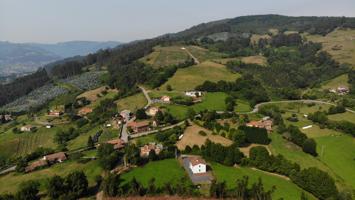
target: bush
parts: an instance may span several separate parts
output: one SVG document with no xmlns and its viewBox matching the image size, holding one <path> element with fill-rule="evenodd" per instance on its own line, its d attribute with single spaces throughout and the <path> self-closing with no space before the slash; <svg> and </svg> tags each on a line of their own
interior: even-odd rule
<svg viewBox="0 0 355 200">
<path fill-rule="evenodd" d="M 203 136 L 207 136 L 207 133 L 206 132 L 201 130 L 200 132 L 199 130 L 199 135 Z"/>
</svg>

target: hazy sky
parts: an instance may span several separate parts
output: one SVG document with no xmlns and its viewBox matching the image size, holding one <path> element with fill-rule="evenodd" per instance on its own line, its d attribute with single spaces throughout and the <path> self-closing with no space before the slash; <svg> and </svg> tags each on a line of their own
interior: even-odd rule
<svg viewBox="0 0 355 200">
<path fill-rule="evenodd" d="M 355 0 L 233 0 L 0 0 L 0 41 L 25 42 L 37 42 L 50 43 L 73 40 L 97 40 L 101 41 L 112 40 L 125 42 L 138 39 L 149 38 L 169 32 L 180 31 L 203 22 L 244 15 L 261 14 L 278 14 L 296 16 L 350 16 L 355 17 Z"/>
</svg>

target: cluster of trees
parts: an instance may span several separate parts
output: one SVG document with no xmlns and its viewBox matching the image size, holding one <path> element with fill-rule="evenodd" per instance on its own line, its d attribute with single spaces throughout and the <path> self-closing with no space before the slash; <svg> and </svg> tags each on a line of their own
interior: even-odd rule
<svg viewBox="0 0 355 200">
<path fill-rule="evenodd" d="M 72 200 L 77 199 L 84 196 L 88 194 L 88 181 L 86 176 L 83 172 L 79 171 L 74 171 L 69 174 L 63 178 L 56 175 L 52 177 L 48 180 L 48 184 L 46 186 L 46 190 L 47 194 L 50 199 L 67 199 Z M 36 200 L 40 199 L 39 191 L 40 187 L 40 183 L 37 181 L 27 181 L 20 184 L 18 191 L 14 195 L 10 194 L 0 195 L 0 200 L 23 200 L 27 199 Z"/>
<path fill-rule="evenodd" d="M 117 106 L 114 101 L 114 99 L 105 99 L 99 102 L 101 103 L 93 110 L 93 112 L 88 115 L 88 118 L 92 121 L 98 124 L 102 124 L 104 123 L 113 116 L 117 113 Z"/>
<path fill-rule="evenodd" d="M 234 137 L 238 142 L 240 145 L 253 143 L 260 144 L 265 144 L 265 145 L 269 144 L 271 140 L 270 139 L 268 136 L 267 130 L 264 128 L 251 127 L 243 126 L 239 126 L 238 129 L 239 131 L 236 132 L 237 136 L 235 137 Z"/>
<path fill-rule="evenodd" d="M 245 160 L 244 160 L 243 164 L 254 166 L 263 170 L 271 172 L 274 172 L 290 177 L 292 181 L 305 190 L 311 193 L 318 198 L 323 199 L 334 198 L 338 196 L 338 191 L 336 187 L 333 179 L 327 173 L 316 168 L 309 168 L 301 170 L 300 166 L 296 163 L 292 163 L 280 155 L 274 156 L 269 154 L 268 150 L 264 147 L 261 146 L 257 147 L 253 147 L 250 151 L 250 158 Z"/>
<path fill-rule="evenodd" d="M 281 33 L 282 34 L 278 34 L 272 37 L 271 41 L 271 45 L 276 47 L 287 46 L 297 46 L 302 44 L 302 38 L 300 34 L 296 33 L 291 34 L 287 34 Z"/>
<path fill-rule="evenodd" d="M 250 101 L 251 105 L 254 105 L 261 102 L 265 102 L 270 100 L 266 91 L 266 90 L 260 82 L 255 79 L 252 75 L 247 74 L 233 82 L 228 82 L 221 80 L 216 83 L 209 81 L 205 81 L 203 84 L 196 87 L 196 90 L 211 92 L 225 92 L 236 98 L 242 98 L 247 99 Z M 232 64 L 226 64 L 228 65 L 226 66 L 230 65 Z"/>
<path fill-rule="evenodd" d="M 167 112 L 163 112 L 159 110 L 154 117 L 154 118 L 158 123 L 159 124 L 174 124 L 176 121 L 173 116 L 169 113 Z"/>
<path fill-rule="evenodd" d="M 348 81 L 350 85 L 350 94 L 354 95 L 355 93 L 355 70 L 351 70 L 348 75 L 349 79 Z"/>
<path fill-rule="evenodd" d="M 287 128 L 286 133 L 283 134 L 288 136 L 285 138 L 289 140 L 298 146 L 302 147 L 302 150 L 306 153 L 308 153 L 314 156 L 316 156 L 318 155 L 316 151 L 316 143 L 314 139 L 310 138 L 307 137 L 307 135 L 301 132 L 298 127 L 291 125 Z"/>
<path fill-rule="evenodd" d="M 198 196 L 199 194 L 197 188 L 189 181 L 185 178 L 178 180 L 174 183 L 167 182 L 163 186 L 159 187 L 156 184 L 154 178 L 149 180 L 146 187 L 138 181 L 135 177 L 125 183 L 120 179 L 119 175 L 114 174 L 110 174 L 102 181 L 101 187 L 105 195 L 111 197 L 115 197 L 119 196 L 123 197 L 128 196 L 151 196 L 165 194 L 165 195 L 192 196 Z"/>
<path fill-rule="evenodd" d="M 12 82 L 4 85 L 0 84 L 0 106 L 2 106 L 18 98 L 27 94 L 33 90 L 42 86 L 46 83 L 50 81 L 50 78 L 49 78 L 45 69 L 39 69 L 38 71 L 32 74 L 22 77 L 18 78 Z"/>
<path fill-rule="evenodd" d="M 184 96 L 176 96 L 178 97 L 173 97 L 172 99 L 172 103 L 173 101 L 176 105 L 177 104 L 183 105 L 190 106 L 194 104 L 193 101 L 192 97 Z"/>
<path fill-rule="evenodd" d="M 232 165 L 241 163 L 242 159 L 245 155 L 241 152 L 236 144 L 232 144 L 231 146 L 226 147 L 220 144 L 218 144 L 214 143 L 209 140 L 207 140 L 204 146 L 201 147 L 201 154 L 205 159 L 223 164 L 229 166 L 234 166 Z"/>
<path fill-rule="evenodd" d="M 58 145 L 65 146 L 67 142 L 79 136 L 80 135 L 79 130 L 72 127 L 71 127 L 67 130 L 58 130 L 55 135 L 54 138 L 54 142 L 58 144 Z"/>
<path fill-rule="evenodd" d="M 88 181 L 86 175 L 81 171 L 74 171 L 69 174 L 65 177 L 63 178 L 57 175 L 56 175 L 49 179 L 47 186 L 47 192 L 48 196 L 52 199 L 77 199 L 81 197 L 82 197 L 88 193 Z"/>
<path fill-rule="evenodd" d="M 332 106 L 328 109 L 328 113 L 329 115 L 341 113 L 345 113 L 346 111 L 346 110 L 345 106 L 341 105 L 336 105 L 338 106 Z"/>
<path fill-rule="evenodd" d="M 249 177 L 247 176 L 243 176 L 243 178 L 236 181 L 236 187 L 232 189 L 227 189 L 226 184 L 225 182 L 219 182 L 213 181 L 210 188 L 210 196 L 214 198 L 229 198 L 245 200 L 248 199 L 269 200 L 272 200 L 272 195 L 276 189 L 276 187 L 273 187 L 269 190 L 265 190 L 264 186 L 261 179 L 259 177 L 258 182 L 254 183 L 253 183 L 251 187 L 249 187 Z"/>
<path fill-rule="evenodd" d="M 110 170 L 114 168 L 120 160 L 121 157 L 119 152 L 115 150 L 113 145 L 112 144 L 104 143 L 102 145 L 101 143 L 97 151 L 97 155 L 99 164 L 104 170 Z"/>
</svg>

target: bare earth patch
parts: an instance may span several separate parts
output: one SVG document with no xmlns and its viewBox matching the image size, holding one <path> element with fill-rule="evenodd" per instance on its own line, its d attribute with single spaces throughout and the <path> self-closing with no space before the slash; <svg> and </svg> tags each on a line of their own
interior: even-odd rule
<svg viewBox="0 0 355 200">
<path fill-rule="evenodd" d="M 87 91 L 81 94 L 76 98 L 79 98 L 84 97 L 92 102 L 94 102 L 99 98 L 98 95 L 99 94 L 106 90 L 106 86 L 104 86 L 91 90 Z M 107 92 L 118 92 L 117 89 L 108 89 Z"/>
<path fill-rule="evenodd" d="M 183 138 L 179 141 L 177 142 L 177 146 L 179 150 L 184 150 L 186 146 L 190 146 L 191 147 L 195 145 L 201 147 L 206 141 L 208 139 L 215 143 L 219 143 L 225 146 L 229 146 L 233 143 L 232 141 L 223 137 L 219 135 L 212 135 L 212 132 L 209 130 L 194 124 L 186 128 Z M 198 133 L 201 131 L 207 132 L 207 136 L 203 136 Z"/>
</svg>

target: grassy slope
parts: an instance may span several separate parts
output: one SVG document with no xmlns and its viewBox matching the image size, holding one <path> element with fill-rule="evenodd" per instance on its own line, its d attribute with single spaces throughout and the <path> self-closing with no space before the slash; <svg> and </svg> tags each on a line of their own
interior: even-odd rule
<svg viewBox="0 0 355 200">
<path fill-rule="evenodd" d="M 307 136 L 315 139 L 317 143 L 317 151 L 320 155 L 315 158 L 304 153 L 293 145 L 284 141 L 281 136 L 275 134 L 271 134 L 272 143 L 271 144 L 271 150 L 275 153 L 279 153 L 291 160 L 298 163 L 303 167 L 310 167 L 314 166 L 326 171 L 332 175 L 336 179 L 338 186 L 348 188 L 355 188 L 354 176 L 353 175 L 355 152 L 355 139 L 348 135 L 329 129 L 322 129 L 318 126 L 313 124 L 312 128 L 301 131 L 308 135 Z M 309 107 L 303 104 L 295 103 L 293 104 L 280 104 L 281 107 L 288 108 L 286 113 L 282 116 L 285 118 L 293 113 L 298 113 L 298 117 L 300 121 L 295 123 L 284 120 L 288 124 L 292 124 L 301 127 L 312 124 L 312 122 L 302 117 L 303 113 L 310 113 L 319 110 L 326 110 L 329 106 L 319 105 Z M 340 120 L 344 119 L 354 123 L 355 114 L 347 112 L 348 113 L 338 114 L 335 116 L 330 116 L 330 118 Z M 322 147 L 323 149 L 323 155 L 322 152 Z"/>
<path fill-rule="evenodd" d="M 334 89 L 340 86 L 344 86 L 349 87 L 348 79 L 348 75 L 346 74 L 342 74 L 344 75 L 341 75 L 324 83 L 321 88 L 324 89 Z"/>
<path fill-rule="evenodd" d="M 198 46 L 189 46 L 185 48 L 201 62 L 203 62 L 209 60 L 221 58 L 225 55 L 224 54 L 216 52 L 213 52 Z"/>
<path fill-rule="evenodd" d="M 209 80 L 215 82 L 220 81 L 218 80 L 233 81 L 241 76 L 235 73 L 232 73 L 223 65 L 211 62 L 204 62 L 198 65 L 192 66 L 187 68 L 179 69 L 172 78 L 169 79 L 166 83 L 161 86 L 161 90 L 166 90 L 166 85 L 172 85 L 173 90 L 180 91 L 193 90 L 197 86 L 203 83 L 204 81 Z"/>
<path fill-rule="evenodd" d="M 322 43 L 323 47 L 323 51 L 324 50 L 331 54 L 334 58 L 336 60 L 341 63 L 349 63 L 353 65 L 354 67 L 355 59 L 355 30 L 342 30 L 338 29 L 334 31 L 325 36 L 315 35 L 306 35 L 306 38 L 311 41 Z M 334 49 L 337 45 L 340 49 Z"/>
<path fill-rule="evenodd" d="M 227 94 L 221 92 L 218 92 L 214 93 L 206 93 L 206 94 L 203 98 L 203 102 L 194 105 L 190 107 L 192 108 L 197 112 L 207 109 L 208 110 L 213 110 L 222 111 L 226 110 L 225 101 L 226 96 L 227 98 Z M 180 105 L 176 105 L 170 104 L 172 105 L 164 105 L 171 114 L 178 119 L 184 119 L 186 116 L 187 111 L 189 107 L 187 106 Z"/>
<path fill-rule="evenodd" d="M 265 189 L 269 190 L 274 186 L 276 187 L 276 191 L 273 194 L 273 198 L 276 199 L 282 198 L 289 199 L 299 199 L 303 190 L 290 181 L 284 179 L 276 176 L 270 175 L 260 171 L 256 171 L 248 168 L 238 168 L 228 167 L 218 164 L 212 164 L 212 169 L 214 174 L 218 181 L 226 181 L 228 188 L 234 188 L 236 184 L 236 179 L 240 179 L 244 176 L 249 176 L 249 187 L 253 183 L 257 182 L 258 178 L 260 177 L 264 183 Z M 314 198 L 310 196 L 312 200 Z"/>
<path fill-rule="evenodd" d="M 0 177 L 0 192 L 1 194 L 9 192 L 14 192 L 17 188 L 20 183 L 25 181 L 32 180 L 39 180 L 41 184 L 41 190 L 43 191 L 48 178 L 55 175 L 65 176 L 71 172 L 77 170 L 82 170 L 86 175 L 89 181 L 89 184 L 93 186 L 96 176 L 101 174 L 101 169 L 98 165 L 97 161 L 91 161 L 85 164 L 80 164 L 73 161 L 68 161 L 62 163 L 56 164 L 49 168 L 38 170 L 34 172 L 26 174 L 22 174 L 12 173 Z"/>
<path fill-rule="evenodd" d="M 179 164 L 177 160 L 173 159 L 167 159 L 165 160 L 150 162 L 144 166 L 136 168 L 129 172 L 122 175 L 121 178 L 125 180 L 125 182 L 129 181 L 130 180 L 134 177 L 141 183 L 145 186 L 147 186 L 148 182 L 151 178 L 155 178 L 156 184 L 158 187 L 163 186 L 163 184 L 168 182 L 177 183 L 181 178 L 186 177 L 186 175 L 184 169 Z"/>
<path fill-rule="evenodd" d="M 183 63 L 185 61 L 190 58 L 186 51 L 182 49 L 181 50 L 182 46 L 177 46 L 161 47 L 159 46 L 154 48 L 154 52 L 146 56 L 141 59 L 140 60 L 155 67 L 162 67 L 179 64 L 179 63 Z"/>
<path fill-rule="evenodd" d="M 139 93 L 122 99 L 120 99 L 117 101 L 116 101 L 119 111 L 121 111 L 127 109 L 133 111 L 133 112 L 140 108 L 144 107 L 145 106 L 147 102 L 145 97 L 144 97 L 143 93 Z"/>
</svg>

